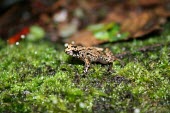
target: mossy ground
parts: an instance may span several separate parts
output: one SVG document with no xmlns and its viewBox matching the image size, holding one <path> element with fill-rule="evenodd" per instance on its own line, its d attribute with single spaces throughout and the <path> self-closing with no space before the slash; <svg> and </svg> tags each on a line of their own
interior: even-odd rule
<svg viewBox="0 0 170 113">
<path fill-rule="evenodd" d="M 64 46 L 43 41 L 34 43 L 26 41 L 22 41 L 19 45 L 7 46 L 1 42 L 0 51 L 0 112 L 97 112 L 132 112 L 136 111 L 145 112 L 170 112 L 170 47 L 168 44 L 170 41 L 170 24 L 168 24 L 160 35 L 159 34 L 152 37 L 149 37 L 144 40 L 135 40 L 120 42 L 113 44 L 106 44 L 101 46 L 105 47 L 109 47 L 114 54 L 120 53 L 128 50 L 132 52 L 132 54 L 122 59 L 124 65 L 122 66 L 119 61 L 114 62 L 113 65 L 114 72 L 112 73 L 107 72 L 107 65 L 96 64 L 92 64 L 90 69 L 86 77 L 82 77 L 84 63 L 72 58 L 64 53 Z M 152 51 L 140 52 L 136 50 L 147 45 L 153 45 L 159 43 L 165 45 L 158 49 Z"/>
</svg>

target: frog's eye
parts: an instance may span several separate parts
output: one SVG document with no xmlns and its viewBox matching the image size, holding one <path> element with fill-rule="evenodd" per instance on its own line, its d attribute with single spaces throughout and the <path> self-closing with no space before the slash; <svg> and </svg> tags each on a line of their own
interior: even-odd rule
<svg viewBox="0 0 170 113">
<path fill-rule="evenodd" d="M 68 43 L 65 43 L 64 46 L 67 47 L 68 47 Z"/>
<path fill-rule="evenodd" d="M 73 42 L 72 40 L 71 44 L 75 44 L 74 40 Z"/>
</svg>

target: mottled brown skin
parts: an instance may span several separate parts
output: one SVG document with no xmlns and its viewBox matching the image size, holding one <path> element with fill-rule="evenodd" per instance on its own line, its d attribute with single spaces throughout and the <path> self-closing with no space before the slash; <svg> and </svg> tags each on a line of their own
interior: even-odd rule
<svg viewBox="0 0 170 113">
<path fill-rule="evenodd" d="M 112 52 L 107 48 L 106 49 L 95 47 L 86 47 L 70 44 L 66 44 L 65 47 L 66 47 L 65 52 L 69 55 L 73 57 L 77 58 L 85 62 L 84 74 L 85 72 L 86 74 L 90 66 L 91 61 L 92 62 L 98 62 L 102 64 L 109 64 L 111 69 L 112 65 L 112 62 L 116 60 L 117 60 L 117 58 L 113 56 Z"/>
</svg>

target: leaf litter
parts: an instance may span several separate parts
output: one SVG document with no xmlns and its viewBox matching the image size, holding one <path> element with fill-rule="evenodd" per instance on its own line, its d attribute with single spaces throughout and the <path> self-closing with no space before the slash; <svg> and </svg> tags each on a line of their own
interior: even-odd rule
<svg viewBox="0 0 170 113">
<path fill-rule="evenodd" d="M 89 30 L 88 27 L 76 33 L 70 38 L 66 40 L 66 42 L 70 42 L 74 41 L 77 44 L 85 46 L 92 46 L 97 45 L 108 42 L 114 42 L 122 40 L 126 40 L 131 38 L 135 38 L 144 37 L 144 36 L 153 32 L 161 31 L 161 25 L 165 24 L 167 20 L 167 19 L 170 15 L 170 10 L 169 5 L 170 7 L 170 2 L 166 1 L 167 0 L 162 1 L 154 0 L 150 0 L 146 2 L 146 0 L 140 0 L 135 2 L 131 1 L 127 2 L 120 2 L 117 4 L 112 4 L 112 7 L 110 11 L 106 14 L 105 19 L 104 19 L 100 22 L 96 23 L 93 27 L 93 29 L 98 29 L 98 27 L 102 27 L 99 29 L 105 29 L 109 24 L 112 28 L 113 29 L 103 30 L 98 30 L 98 32 L 97 33 L 92 30 Z M 119 29 L 115 29 L 116 26 Z M 111 33 L 111 31 L 113 32 L 115 33 Z M 111 24 L 114 23 L 116 24 Z"/>
</svg>

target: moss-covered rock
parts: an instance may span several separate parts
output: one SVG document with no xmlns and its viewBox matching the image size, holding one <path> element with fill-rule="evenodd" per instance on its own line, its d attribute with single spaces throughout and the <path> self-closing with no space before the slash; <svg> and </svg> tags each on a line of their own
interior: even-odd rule
<svg viewBox="0 0 170 113">
<path fill-rule="evenodd" d="M 101 46 L 105 47 L 109 47 L 115 55 L 129 50 L 131 54 L 123 58 L 124 65 L 122 65 L 117 61 L 113 63 L 114 72 L 112 73 L 107 72 L 107 65 L 96 64 L 92 64 L 88 74 L 84 77 L 82 76 L 84 64 L 70 57 L 64 53 L 64 46 L 47 42 L 44 41 L 36 42 L 21 41 L 19 45 L 7 46 L 1 42 L 0 51 L 0 112 L 97 112 L 132 112 L 136 111 L 147 112 L 170 112 L 169 108 L 170 106 L 170 44 L 169 46 L 170 38 L 170 33 L 168 30 L 170 26 L 169 23 L 160 35 L 149 37 L 144 40 L 134 40 L 126 42 L 122 42 L 113 44 L 106 44 Z M 158 42 L 164 46 L 148 51 L 141 52 L 136 50 L 142 47 L 157 44 Z"/>
</svg>

